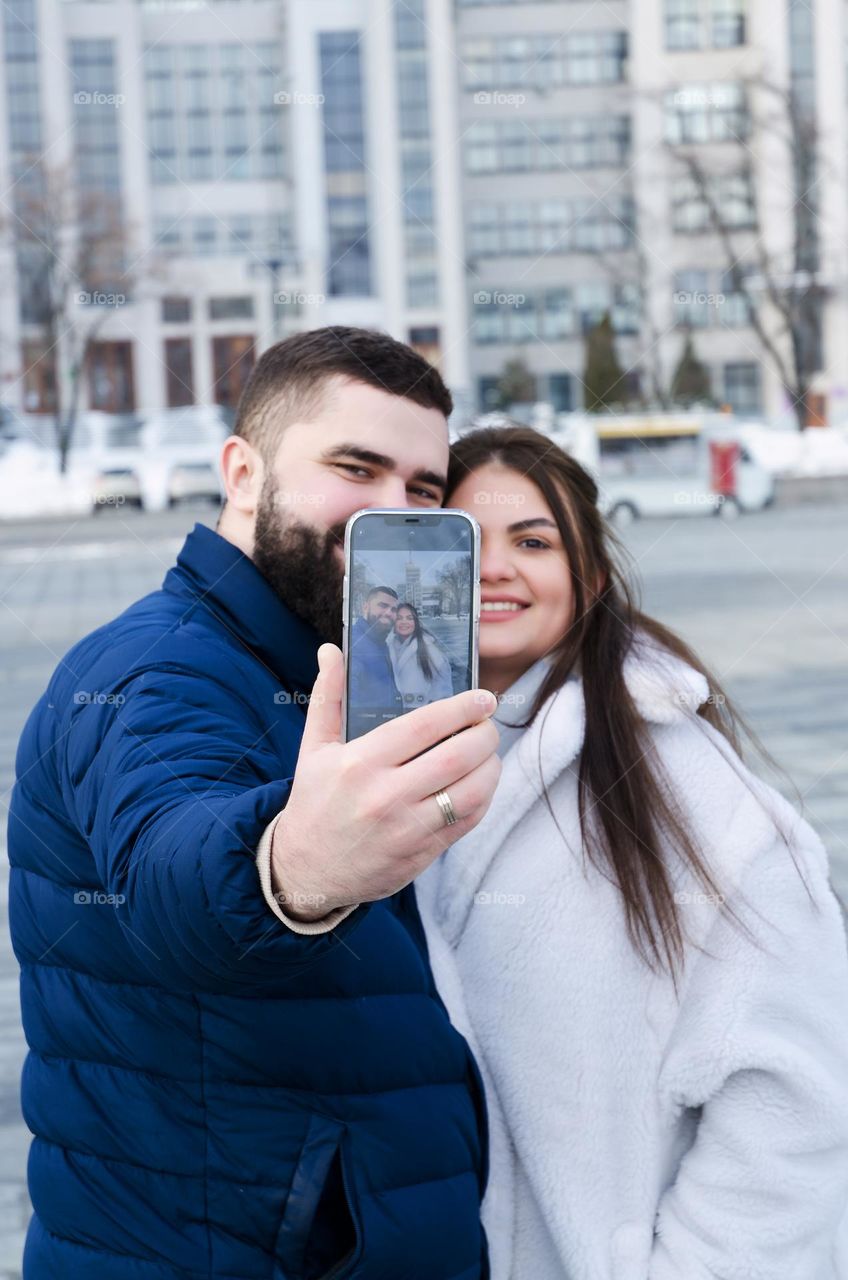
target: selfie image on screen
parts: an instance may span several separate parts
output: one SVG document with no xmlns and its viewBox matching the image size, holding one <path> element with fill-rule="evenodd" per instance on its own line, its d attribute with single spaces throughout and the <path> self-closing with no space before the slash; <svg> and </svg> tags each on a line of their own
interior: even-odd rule
<svg viewBox="0 0 848 1280">
<path fill-rule="evenodd" d="M 470 687 L 473 583 L 470 527 L 459 519 L 431 527 L 362 522 L 355 527 L 349 587 L 349 631 L 348 738 L 354 738 L 385 721 Z"/>
</svg>

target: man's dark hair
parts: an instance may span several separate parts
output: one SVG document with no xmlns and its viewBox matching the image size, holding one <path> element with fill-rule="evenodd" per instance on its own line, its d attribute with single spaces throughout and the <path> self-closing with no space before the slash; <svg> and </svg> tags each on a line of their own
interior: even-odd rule
<svg viewBox="0 0 848 1280">
<path fill-rule="evenodd" d="M 372 599 L 376 594 L 387 594 L 397 599 L 399 598 L 397 592 L 390 587 L 384 586 L 376 586 L 369 590 L 366 597 L 366 603 Z"/>
<path fill-rule="evenodd" d="M 426 408 L 436 408 L 447 418 L 453 410 L 452 397 L 437 369 L 411 348 L 381 331 L 337 325 L 307 331 L 290 336 L 268 348 L 257 362 L 239 399 L 234 430 L 267 458 L 274 452 L 283 429 L 294 421 L 308 421 L 316 416 L 324 404 L 330 380 L 339 376 L 357 380 L 394 395 L 409 399 Z"/>
</svg>

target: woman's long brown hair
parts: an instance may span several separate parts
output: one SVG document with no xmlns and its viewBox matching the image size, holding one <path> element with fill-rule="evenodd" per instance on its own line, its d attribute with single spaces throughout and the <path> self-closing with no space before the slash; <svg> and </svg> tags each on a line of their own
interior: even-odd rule
<svg viewBox="0 0 848 1280">
<path fill-rule="evenodd" d="M 665 840 L 718 904 L 724 900 L 680 806 L 673 800 L 647 729 L 627 689 L 622 666 L 636 634 L 645 632 L 650 643 L 677 656 L 706 677 L 711 694 L 692 716 L 693 722 L 708 721 L 732 747 L 725 759 L 741 758 L 743 734 L 773 769 L 782 773 L 708 668 L 678 635 L 640 609 L 638 598 L 639 584 L 625 548 L 610 530 L 598 508 L 598 486 L 583 466 L 547 438 L 529 427 L 509 426 L 474 429 L 452 445 L 448 475 L 447 498 L 470 474 L 491 464 L 523 474 L 537 486 L 555 519 L 567 558 L 574 599 L 574 620 L 551 653 L 553 661 L 524 726 L 530 724 L 550 695 L 564 684 L 579 657 L 585 707 L 585 735 L 579 763 L 578 788 L 579 819 L 584 851 L 594 866 L 618 886 L 623 899 L 627 931 L 634 947 L 652 969 L 664 969 L 676 978 L 684 957 L 684 936 L 663 849 Z M 789 843 L 779 821 L 770 814 L 783 841 Z"/>
<path fill-rule="evenodd" d="M 425 680 L 430 681 L 433 676 L 433 669 L 426 637 L 417 609 L 410 602 L 401 602 L 398 607 L 397 614 L 400 615 L 401 609 L 406 609 L 412 614 L 414 626 L 413 638 L 417 640 L 417 660 Z"/>
</svg>

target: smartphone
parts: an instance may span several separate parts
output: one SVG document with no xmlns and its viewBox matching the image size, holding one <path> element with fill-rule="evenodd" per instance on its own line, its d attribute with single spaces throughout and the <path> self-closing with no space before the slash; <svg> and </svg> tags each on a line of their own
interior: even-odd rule
<svg viewBox="0 0 848 1280">
<path fill-rule="evenodd" d="M 350 741 L 386 722 L 426 704 L 478 686 L 480 590 L 480 528 L 474 517 L 459 509 L 370 508 L 353 514 L 346 525 L 343 606 L 343 646 L 345 669 L 342 740 Z"/>
</svg>

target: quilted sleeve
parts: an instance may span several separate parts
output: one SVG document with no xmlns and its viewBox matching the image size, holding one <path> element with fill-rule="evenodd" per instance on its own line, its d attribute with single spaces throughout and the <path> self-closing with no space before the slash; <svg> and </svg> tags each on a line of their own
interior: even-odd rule
<svg viewBox="0 0 848 1280">
<path fill-rule="evenodd" d="M 62 787 L 68 808 L 89 845 L 103 890 L 116 896 L 119 919 L 143 969 L 172 984 L 206 991 L 272 985 L 292 969 L 315 963 L 357 926 L 367 907 L 355 911 L 330 934 L 297 934 L 268 911 L 259 880 L 255 855 L 263 830 L 286 803 L 292 777 L 280 777 L 280 759 L 267 743 L 268 730 L 231 683 L 210 680 L 208 672 L 161 664 L 124 682 L 116 693 L 75 709 L 66 742 Z"/>
</svg>

